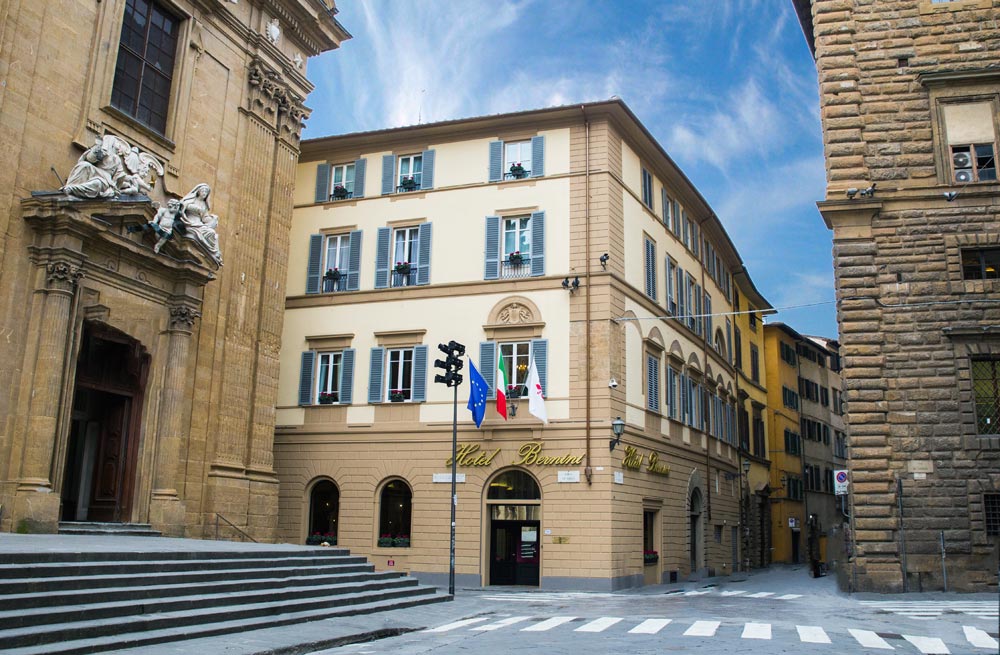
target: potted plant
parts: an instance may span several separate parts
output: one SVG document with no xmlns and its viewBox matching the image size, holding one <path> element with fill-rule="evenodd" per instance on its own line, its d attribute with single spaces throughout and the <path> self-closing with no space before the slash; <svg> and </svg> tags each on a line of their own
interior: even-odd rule
<svg viewBox="0 0 1000 655">
<path fill-rule="evenodd" d="M 391 390 L 389 396 L 390 402 L 396 403 L 403 402 L 405 398 L 403 390 L 397 390 Z"/>
<path fill-rule="evenodd" d="M 393 543 L 393 537 L 389 534 L 384 534 L 379 537 L 377 544 L 380 547 L 392 547 Z"/>
<path fill-rule="evenodd" d="M 511 266 L 519 266 L 523 264 L 524 259 L 522 254 L 518 251 L 515 251 L 508 254 L 508 260 Z"/>
<path fill-rule="evenodd" d="M 307 537 L 306 545 L 322 545 L 333 546 L 337 545 L 337 536 L 332 533 L 325 533 L 315 532 Z"/>
<path fill-rule="evenodd" d="M 510 174 L 516 179 L 523 178 L 526 172 L 520 161 L 516 163 L 512 164 L 509 170 Z"/>
<path fill-rule="evenodd" d="M 410 537 L 407 535 L 402 535 L 394 538 L 393 541 L 393 546 L 398 547 L 403 547 L 407 548 L 410 547 Z"/>
<path fill-rule="evenodd" d="M 644 564 L 648 565 L 657 563 L 659 558 L 658 557 L 658 552 L 654 550 L 645 550 L 643 554 L 644 558 Z"/>
<path fill-rule="evenodd" d="M 412 191 L 417 188 L 417 184 L 415 180 L 412 176 L 406 176 L 401 179 L 400 183 L 400 187 L 405 191 Z"/>
<path fill-rule="evenodd" d="M 402 275 L 409 275 L 411 271 L 411 265 L 409 262 L 401 261 L 395 263 L 394 270 L 395 272 Z"/>
<path fill-rule="evenodd" d="M 338 200 L 347 198 L 349 193 L 346 187 L 342 185 L 338 184 L 334 186 L 332 196 L 333 198 Z"/>
<path fill-rule="evenodd" d="M 339 402 L 339 392 L 320 392 L 318 398 L 319 404 L 323 405 L 327 405 L 332 404 Z"/>
<path fill-rule="evenodd" d="M 507 386 L 507 397 L 512 399 L 516 399 L 520 397 L 521 393 L 521 385 L 511 384 Z"/>
</svg>

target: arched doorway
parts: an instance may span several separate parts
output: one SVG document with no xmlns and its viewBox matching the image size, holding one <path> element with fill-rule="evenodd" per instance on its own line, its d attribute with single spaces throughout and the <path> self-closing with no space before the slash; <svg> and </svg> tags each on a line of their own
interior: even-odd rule
<svg viewBox="0 0 1000 655">
<path fill-rule="evenodd" d="M 702 519 L 702 496 L 700 490 L 696 488 L 691 493 L 689 509 L 690 529 L 690 558 L 691 574 L 695 575 L 702 566 L 702 536 L 703 532 Z"/>
<path fill-rule="evenodd" d="M 539 486 L 533 477 L 524 470 L 510 469 L 497 474 L 488 485 L 486 504 L 490 516 L 489 529 L 489 585 L 521 585 L 538 586 L 540 578 L 540 520 L 541 498 Z"/>
<path fill-rule="evenodd" d="M 76 372 L 72 416 L 61 496 L 62 504 L 61 519 L 65 521 L 126 522 L 131 520 L 144 392 L 149 368 L 149 355 L 138 341 L 106 324 L 87 321 L 84 325 Z"/>
<path fill-rule="evenodd" d="M 333 481 L 327 480 L 321 480 L 314 485 L 310 494 L 310 515 L 307 543 L 326 543 L 337 546 L 339 509 L 339 490 Z"/>
</svg>

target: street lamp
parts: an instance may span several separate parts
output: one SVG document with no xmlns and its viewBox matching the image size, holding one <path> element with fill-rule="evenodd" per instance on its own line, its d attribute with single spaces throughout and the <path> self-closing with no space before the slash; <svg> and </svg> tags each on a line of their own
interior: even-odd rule
<svg viewBox="0 0 1000 655">
<path fill-rule="evenodd" d="M 612 421 L 611 425 L 614 436 L 614 439 L 609 440 L 610 451 L 613 451 L 617 445 L 619 445 L 624 431 L 625 423 L 620 416 Z"/>
</svg>

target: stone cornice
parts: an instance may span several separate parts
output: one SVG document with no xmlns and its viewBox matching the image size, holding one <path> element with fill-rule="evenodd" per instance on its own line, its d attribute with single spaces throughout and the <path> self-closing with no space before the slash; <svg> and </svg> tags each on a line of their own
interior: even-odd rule
<svg viewBox="0 0 1000 655">
<path fill-rule="evenodd" d="M 944 71 L 936 71 L 922 72 L 917 75 L 918 82 L 927 87 L 938 85 L 973 84 L 992 82 L 1000 82 L 1000 67 L 989 67 L 991 68 L 968 69 Z"/>
<path fill-rule="evenodd" d="M 826 224 L 829 229 L 845 226 L 870 226 L 873 220 L 880 212 L 883 204 L 881 200 L 845 200 L 830 200 L 817 202 L 817 206 Z"/>
</svg>

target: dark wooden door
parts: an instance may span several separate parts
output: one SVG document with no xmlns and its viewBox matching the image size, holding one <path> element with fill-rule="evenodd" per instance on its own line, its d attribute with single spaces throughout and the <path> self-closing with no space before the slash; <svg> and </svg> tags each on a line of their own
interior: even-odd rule
<svg viewBox="0 0 1000 655">
<path fill-rule="evenodd" d="M 129 516 L 128 502 L 130 493 L 125 481 L 129 479 L 129 423 L 131 399 L 125 396 L 103 393 L 94 393 L 97 413 L 96 420 L 100 423 L 90 508 L 88 512 L 88 521 L 118 522 Z"/>
<path fill-rule="evenodd" d="M 538 521 L 508 521 L 494 520 L 491 527 L 490 564 L 490 585 L 519 585 L 538 586 L 540 565 L 540 538 Z"/>
</svg>

